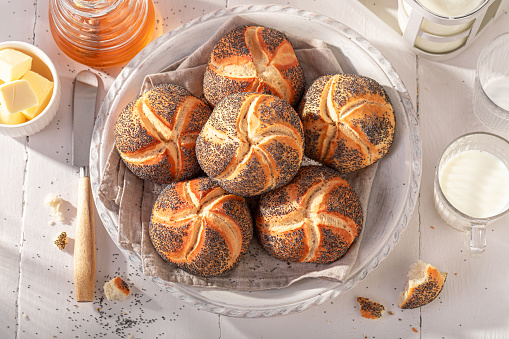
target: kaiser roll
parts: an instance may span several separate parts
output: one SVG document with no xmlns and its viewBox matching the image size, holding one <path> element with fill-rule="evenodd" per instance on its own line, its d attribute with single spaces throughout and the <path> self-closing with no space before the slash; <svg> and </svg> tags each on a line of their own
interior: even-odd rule
<svg viewBox="0 0 509 339">
<path fill-rule="evenodd" d="M 305 82 L 303 72 L 292 46 L 283 33 L 270 28 L 254 26 L 241 26 L 232 30 L 219 40 L 213 49 L 204 76 L 204 84 L 203 89 L 206 99 L 215 107 L 225 96 L 239 92 L 257 92 L 275 95 L 287 101 L 293 106 L 297 104 L 304 90 Z"/>
<path fill-rule="evenodd" d="M 360 233 L 362 228 L 363 216 L 359 198 L 347 182 L 335 170 L 322 166 L 303 166 L 292 181 L 288 185 L 262 195 L 260 198 L 258 210 L 256 214 L 256 230 L 260 243 L 271 255 L 280 260 L 292 262 L 311 262 L 323 264 L 330 263 L 343 256 Z"/>
<path fill-rule="evenodd" d="M 203 177 L 190 180 L 177 182 L 168 185 L 160 194 L 154 205 L 149 226 L 149 236 L 155 248 L 162 258 L 190 273 L 205 277 L 217 276 L 233 268 L 245 253 L 252 238 L 252 219 L 246 202 L 244 198 L 226 192 L 209 178 Z"/>
<path fill-rule="evenodd" d="M 288 103 L 277 97 L 270 95 L 255 93 L 238 93 L 227 97 L 217 105 L 198 137 L 196 145 L 196 154 L 200 165 L 207 175 L 217 181 L 219 185 L 229 192 L 243 196 L 254 196 L 281 186 L 289 182 L 297 172 L 303 158 L 303 134 L 301 122 L 296 112 Z"/>
<path fill-rule="evenodd" d="M 447 273 L 440 272 L 437 268 L 420 260 L 419 261 L 411 265 L 408 274 L 408 279 L 405 290 L 400 293 L 398 306 L 403 309 L 411 309 L 423 306 L 431 302 L 438 296 L 442 289 L 446 279 Z"/>
<path fill-rule="evenodd" d="M 121 157 L 129 169 L 138 177 L 158 183 L 168 183 L 178 180 L 191 178 L 197 176 L 201 171 L 195 155 L 195 145 L 197 136 L 210 115 L 212 111 L 207 105 L 180 86 L 169 84 L 154 87 L 127 105 L 118 116 L 114 130 L 115 145 Z"/>
<path fill-rule="evenodd" d="M 299 109 L 303 124 L 305 136 L 305 154 L 310 158 L 336 169 L 345 174 L 361 169 L 377 161 L 387 153 L 393 140 L 395 128 L 395 118 L 393 108 L 383 87 L 373 79 L 363 76 L 347 74 L 336 74 L 323 76 L 314 81 L 312 85 L 307 91 Z"/>
</svg>

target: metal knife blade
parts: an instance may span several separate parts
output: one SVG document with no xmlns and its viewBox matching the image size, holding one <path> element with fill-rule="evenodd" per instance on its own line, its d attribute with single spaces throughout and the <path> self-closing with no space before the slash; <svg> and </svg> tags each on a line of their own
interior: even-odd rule
<svg viewBox="0 0 509 339">
<path fill-rule="evenodd" d="M 72 145 L 73 150 L 72 157 L 73 165 L 80 167 L 88 166 L 91 140 L 95 118 L 95 109 L 98 86 L 98 80 L 95 74 L 88 70 L 80 72 L 76 77 L 74 87 L 73 110 L 73 122 Z"/>
</svg>

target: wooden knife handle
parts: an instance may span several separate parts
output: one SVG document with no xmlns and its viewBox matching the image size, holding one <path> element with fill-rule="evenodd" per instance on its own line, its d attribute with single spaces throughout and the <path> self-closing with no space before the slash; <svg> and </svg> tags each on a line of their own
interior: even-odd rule
<svg viewBox="0 0 509 339">
<path fill-rule="evenodd" d="M 89 302 L 94 300 L 95 279 L 96 267 L 94 211 L 94 205 L 91 192 L 90 178 L 85 176 L 79 178 L 79 187 L 77 213 L 77 222 L 75 238 L 74 257 L 75 285 L 76 300 L 79 302 Z"/>
</svg>

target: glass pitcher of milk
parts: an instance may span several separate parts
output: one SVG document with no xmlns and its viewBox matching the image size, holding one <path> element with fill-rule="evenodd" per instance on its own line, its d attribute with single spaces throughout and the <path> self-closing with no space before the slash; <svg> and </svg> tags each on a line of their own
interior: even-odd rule
<svg viewBox="0 0 509 339">
<path fill-rule="evenodd" d="M 509 212 L 509 142 L 501 137 L 493 134 L 479 132 L 464 135 L 453 141 L 445 150 L 436 169 L 434 184 L 434 201 L 437 212 L 445 222 L 456 229 L 466 232 L 468 247 L 472 256 L 481 255 L 486 249 L 486 226 Z"/>
</svg>

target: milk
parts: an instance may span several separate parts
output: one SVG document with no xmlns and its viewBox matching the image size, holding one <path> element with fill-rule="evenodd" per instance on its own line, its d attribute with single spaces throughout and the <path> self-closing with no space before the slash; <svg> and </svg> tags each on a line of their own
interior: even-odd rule
<svg viewBox="0 0 509 339">
<path fill-rule="evenodd" d="M 444 166 L 440 174 L 440 186 L 447 200 L 457 209 L 470 217 L 479 218 L 487 218 L 503 212 L 509 205 L 509 169 L 500 159 L 485 151 L 473 150 L 469 150 L 460 153 L 451 158 Z"/>
<path fill-rule="evenodd" d="M 498 78 L 492 80 L 486 84 L 483 88 L 487 96 L 498 106 L 508 111 L 509 111 L 509 77 L 504 77 Z"/>
<path fill-rule="evenodd" d="M 485 1 L 483 0 L 417 0 L 422 6 L 439 15 L 450 17 L 454 17 L 469 14 Z"/>
</svg>

